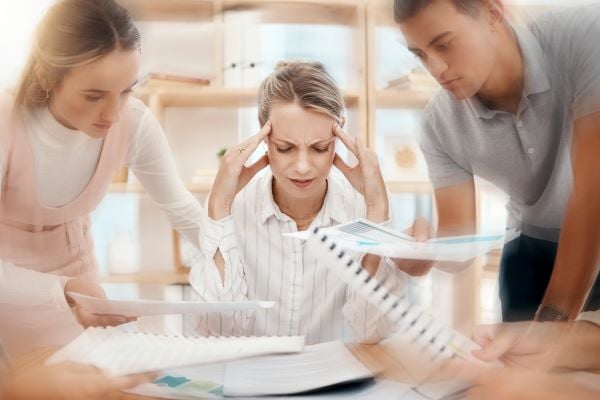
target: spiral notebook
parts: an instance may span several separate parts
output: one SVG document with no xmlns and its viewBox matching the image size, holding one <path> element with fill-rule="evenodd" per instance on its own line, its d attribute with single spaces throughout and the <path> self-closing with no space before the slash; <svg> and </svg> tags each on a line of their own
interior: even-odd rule
<svg viewBox="0 0 600 400">
<path fill-rule="evenodd" d="M 479 347 L 476 343 L 458 332 L 444 325 L 429 314 L 420 310 L 408 302 L 404 296 L 400 298 L 390 292 L 374 278 L 357 262 L 353 259 L 351 254 L 341 248 L 328 236 L 328 232 L 316 228 L 311 234 L 309 242 L 312 247 L 330 261 L 327 265 L 338 273 L 340 278 L 388 317 L 396 327 L 424 352 L 429 352 L 432 361 L 457 357 L 468 360 L 482 362 L 472 357 L 471 352 Z"/>
<path fill-rule="evenodd" d="M 54 354 L 46 363 L 53 364 L 65 361 L 93 365 L 114 376 L 156 371 L 194 365 L 227 361 L 261 355 L 297 353 L 303 351 L 305 339 L 301 336 L 279 337 L 195 337 L 173 336 L 124 331 L 116 326 L 106 328 L 88 328 L 83 334 Z"/>
</svg>

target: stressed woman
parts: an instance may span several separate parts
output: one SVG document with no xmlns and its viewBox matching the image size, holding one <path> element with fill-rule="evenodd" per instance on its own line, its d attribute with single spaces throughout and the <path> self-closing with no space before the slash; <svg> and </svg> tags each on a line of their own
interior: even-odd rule
<svg viewBox="0 0 600 400">
<path fill-rule="evenodd" d="M 262 128 L 260 132 L 227 153 L 208 200 L 208 223 L 201 237 L 202 256 L 192 268 L 190 279 L 196 298 L 214 301 L 254 299 L 276 301 L 272 309 L 253 312 L 210 315 L 194 318 L 196 330 L 201 333 L 232 335 L 304 335 L 309 344 L 338 339 L 375 342 L 388 335 L 392 327 L 386 319 L 349 288 L 300 241 L 283 235 L 319 226 L 328 227 L 364 217 L 378 223 L 389 222 L 389 206 L 387 193 L 375 154 L 362 143 L 344 132 L 344 102 L 339 89 L 321 64 L 302 62 L 280 63 L 274 72 L 264 80 L 259 89 L 259 121 Z M 390 260 L 368 255 L 362 259 L 362 265 L 394 292 L 403 289 L 403 275 Z M 350 168 L 335 151 L 336 143 L 339 139 L 358 159 L 358 165 Z M 253 165 L 244 165 L 263 141 L 269 151 Z M 339 171 L 332 170 L 334 164 Z"/>
<path fill-rule="evenodd" d="M 0 284 L 3 294 L 0 298 L 0 337 L 13 356 L 38 347 L 62 345 L 78 334 L 82 325 L 112 325 L 124 322 L 125 318 L 92 315 L 79 308 L 71 309 L 67 292 L 72 291 L 95 296 L 105 296 L 96 278 L 97 270 L 89 217 L 108 191 L 112 178 L 121 166 L 126 165 L 132 170 L 150 196 L 167 215 L 176 229 L 198 246 L 199 225 L 203 217 L 202 208 L 181 182 L 162 129 L 151 113 L 141 102 L 130 97 L 140 66 L 140 37 L 127 11 L 112 0 L 63 0 L 56 3 L 47 11 L 36 32 L 33 48 L 14 98 L 3 99 L 0 120 Z"/>
</svg>

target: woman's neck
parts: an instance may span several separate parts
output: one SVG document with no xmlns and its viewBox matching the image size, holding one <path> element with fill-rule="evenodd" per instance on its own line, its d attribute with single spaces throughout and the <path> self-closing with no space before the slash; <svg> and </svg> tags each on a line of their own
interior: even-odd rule
<svg viewBox="0 0 600 400">
<path fill-rule="evenodd" d="M 272 188 L 274 201 L 282 212 L 294 220 L 298 226 L 298 230 L 304 230 L 310 225 L 322 207 L 327 191 L 328 185 L 327 181 L 323 182 L 322 186 L 315 196 L 308 198 L 296 198 L 291 196 L 282 189 L 274 177 Z"/>
</svg>

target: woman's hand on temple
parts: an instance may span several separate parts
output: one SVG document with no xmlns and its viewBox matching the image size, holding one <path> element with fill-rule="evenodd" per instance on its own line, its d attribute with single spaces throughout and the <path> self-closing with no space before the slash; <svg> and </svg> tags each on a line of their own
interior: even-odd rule
<svg viewBox="0 0 600 400">
<path fill-rule="evenodd" d="M 210 195 L 208 205 L 208 214 L 211 219 L 215 220 L 219 220 L 226 217 L 231 214 L 231 208 L 235 197 L 259 171 L 269 165 L 268 155 L 266 154 L 253 164 L 249 166 L 244 165 L 259 145 L 271 132 L 271 123 L 269 120 L 258 133 L 239 145 L 229 150 L 223 157 L 223 161 L 215 179 Z"/>
<path fill-rule="evenodd" d="M 353 137 L 344 132 L 337 122 L 333 128 L 334 135 L 340 139 L 352 154 L 357 158 L 358 162 L 357 166 L 351 167 L 345 163 L 337 153 L 334 159 L 334 164 L 346 177 L 355 189 L 364 196 L 367 207 L 367 218 L 373 222 L 380 223 L 387 221 L 389 218 L 389 201 L 383 177 L 379 165 L 378 159 L 376 153 L 367 147 L 359 138 Z"/>
</svg>

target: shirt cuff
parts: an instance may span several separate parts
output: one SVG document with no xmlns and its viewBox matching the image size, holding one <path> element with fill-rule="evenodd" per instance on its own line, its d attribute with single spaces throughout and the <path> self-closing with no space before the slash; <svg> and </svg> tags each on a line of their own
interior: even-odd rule
<svg viewBox="0 0 600 400">
<path fill-rule="evenodd" d="M 217 221 L 207 218 L 204 231 L 202 234 L 201 241 L 204 253 L 212 258 L 218 248 L 222 252 L 226 252 L 236 246 L 235 223 L 233 216 L 231 215 Z"/>
</svg>

